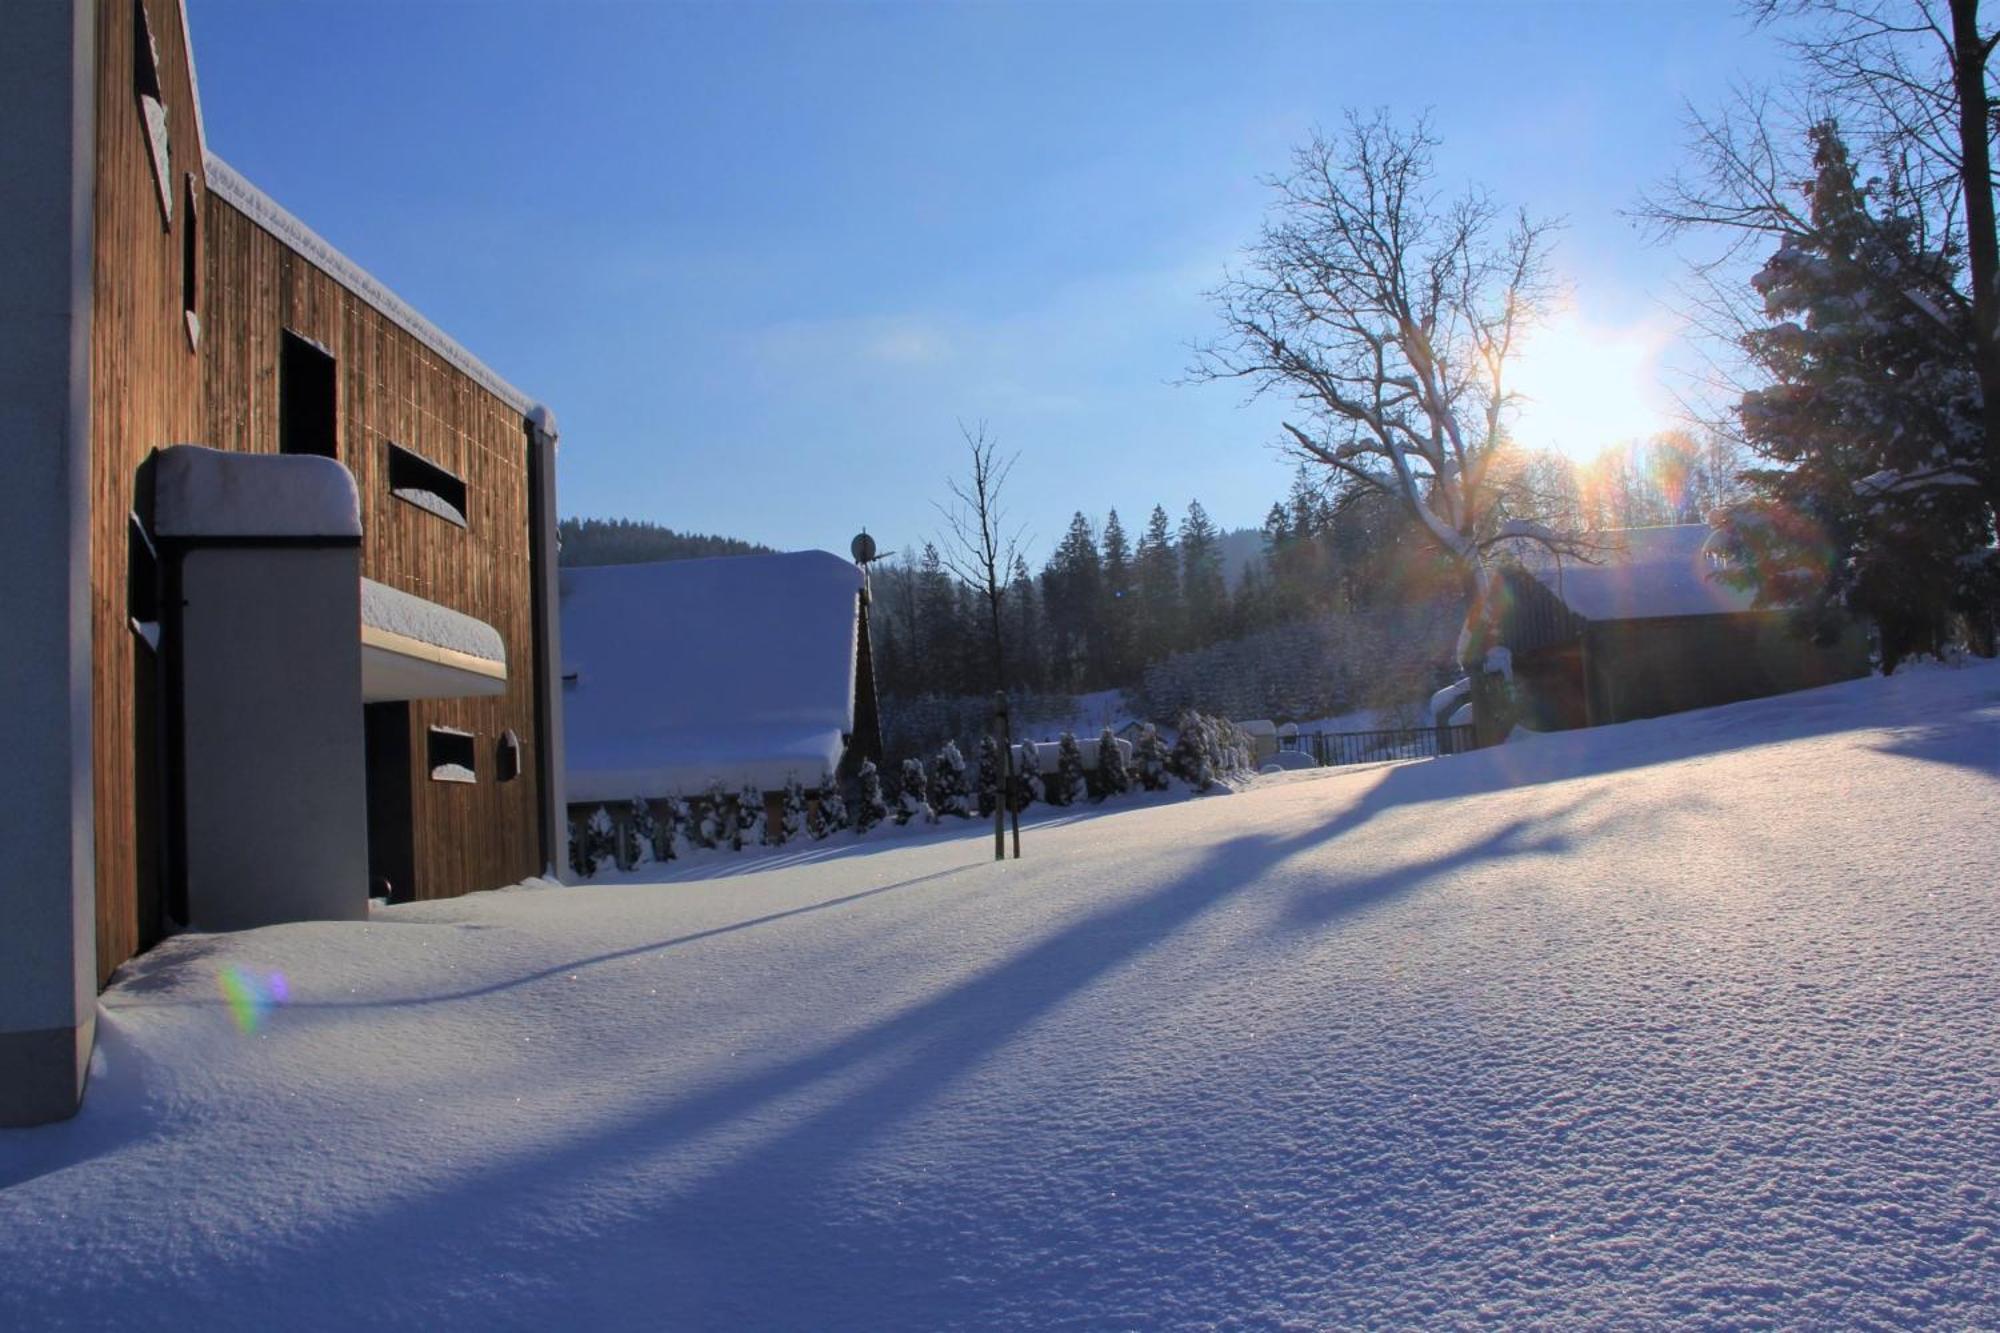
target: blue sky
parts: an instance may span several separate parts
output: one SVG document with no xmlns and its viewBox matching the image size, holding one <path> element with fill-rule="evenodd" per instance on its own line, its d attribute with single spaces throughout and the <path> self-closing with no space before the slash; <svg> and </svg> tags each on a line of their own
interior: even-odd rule
<svg viewBox="0 0 2000 1333">
<path fill-rule="evenodd" d="M 837 551 L 864 524 L 890 547 L 919 543 L 939 527 L 931 506 L 963 459 L 956 423 L 980 421 L 1021 456 L 1010 499 L 1045 555 L 1076 508 L 1138 527 L 1155 501 L 1176 514 L 1196 496 L 1224 526 L 1254 526 L 1291 471 L 1272 448 L 1279 411 L 1220 386 L 1181 386 L 1188 345 L 1214 328 L 1203 295 L 1263 214 L 1259 175 L 1282 169 L 1291 145 L 1350 106 L 1434 115 L 1446 173 L 1568 222 L 1556 260 L 1574 295 L 1524 370 L 1538 400 L 1524 426 L 1572 449 L 1662 422 L 1670 403 L 1654 382 L 1673 352 L 1674 255 L 1648 246 L 1620 212 L 1677 160 L 1684 100 L 1714 104 L 1733 78 L 1769 78 L 1772 45 L 1726 3 L 1318 4 L 728 4 L 188 0 L 210 146 L 527 392 L 550 402 L 562 423 L 561 509 Z"/>
</svg>

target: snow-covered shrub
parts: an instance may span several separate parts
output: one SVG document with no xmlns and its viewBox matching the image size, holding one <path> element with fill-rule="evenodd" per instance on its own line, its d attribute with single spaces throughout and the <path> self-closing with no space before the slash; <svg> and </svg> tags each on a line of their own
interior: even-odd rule
<svg viewBox="0 0 2000 1333">
<path fill-rule="evenodd" d="M 656 857 L 657 822 L 645 797 L 635 797 L 631 802 L 626 825 L 626 864 L 635 868 L 655 863 Z"/>
<path fill-rule="evenodd" d="M 593 878 L 598 868 L 598 860 L 590 834 L 588 819 L 574 818 L 570 819 L 569 853 L 570 866 L 574 873 L 582 878 Z"/>
<path fill-rule="evenodd" d="M 928 800 L 928 786 L 924 766 L 920 760 L 907 757 L 901 764 L 894 820 L 900 827 L 921 816 L 925 823 L 937 823 L 937 816 Z"/>
<path fill-rule="evenodd" d="M 1034 746 L 1015 747 L 1012 756 L 1013 767 L 1011 778 L 1009 810 L 1016 813 L 1026 810 L 1036 799 L 1037 778 Z"/>
<path fill-rule="evenodd" d="M 1209 731 L 1208 719 L 1194 710 L 1185 710 L 1176 719 L 1177 739 L 1168 757 L 1168 768 L 1172 774 L 1197 792 L 1209 790 L 1215 783 L 1217 778 L 1214 756 L 1218 748 Z"/>
<path fill-rule="evenodd" d="M 677 795 L 670 795 L 660 803 L 654 841 L 656 859 L 661 862 L 671 861 L 677 858 L 679 837 L 689 824 L 689 812 L 686 802 Z"/>
<path fill-rule="evenodd" d="M 729 838 L 734 822 L 729 813 L 729 799 L 719 779 L 712 779 L 702 798 L 699 816 L 692 824 L 691 835 L 696 846 L 705 849 L 713 849 L 720 846 Z"/>
<path fill-rule="evenodd" d="M 948 814 L 963 818 L 970 818 L 969 793 L 965 760 L 956 743 L 947 740 L 933 761 L 929 789 L 929 798 L 932 809 L 939 818 Z"/>
<path fill-rule="evenodd" d="M 741 850 L 747 840 L 760 837 L 768 825 L 764 792 L 755 784 L 746 782 L 738 794 L 730 840 L 732 850 Z"/>
<path fill-rule="evenodd" d="M 1080 749 L 1073 733 L 1064 730 L 1059 736 L 1057 764 L 1054 771 L 1044 777 L 1045 798 L 1050 805 L 1065 806 L 1072 804 L 1082 792 L 1084 785 L 1084 772 Z"/>
<path fill-rule="evenodd" d="M 789 777 L 784 787 L 778 819 L 768 825 L 763 839 L 767 845 L 780 846 L 797 837 L 803 832 L 806 815 L 806 800 L 803 787 L 794 776 Z"/>
<path fill-rule="evenodd" d="M 1098 761 L 1095 774 L 1095 782 L 1100 798 L 1124 794 L 1130 789 L 1131 777 L 1123 751 L 1110 727 L 1106 726 L 1102 731 L 1098 741 Z"/>
<path fill-rule="evenodd" d="M 582 841 L 586 863 L 578 866 L 579 872 L 588 877 L 607 864 L 616 865 L 618 838 L 615 822 L 607 809 L 601 805 L 594 810 L 585 823 L 582 833 Z"/>
<path fill-rule="evenodd" d="M 981 818 L 991 817 L 1000 803 L 1001 773 L 1001 757 L 999 744 L 990 734 L 981 736 L 976 788 L 976 809 Z"/>
<path fill-rule="evenodd" d="M 1145 723 L 1135 747 L 1134 761 L 1139 785 L 1144 791 L 1159 791 L 1167 789 L 1169 774 L 1168 763 L 1169 755 L 1153 723 Z"/>
<path fill-rule="evenodd" d="M 879 771 L 872 760 L 864 760 L 856 774 L 858 793 L 856 807 L 852 817 L 852 826 L 858 834 L 867 832 L 889 816 L 889 807 L 883 793 Z"/>
<path fill-rule="evenodd" d="M 820 840 L 847 826 L 848 818 L 846 807 L 840 792 L 837 780 L 832 773 L 824 773 L 816 798 L 808 813 L 807 829 L 812 838 Z"/>
</svg>

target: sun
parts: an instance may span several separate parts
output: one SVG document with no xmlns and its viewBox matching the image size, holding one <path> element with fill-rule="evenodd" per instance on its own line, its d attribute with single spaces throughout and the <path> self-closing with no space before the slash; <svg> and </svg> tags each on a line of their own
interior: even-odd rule
<svg viewBox="0 0 2000 1333">
<path fill-rule="evenodd" d="M 1591 458 L 1609 446 L 1646 438 L 1672 427 L 1674 403 L 1661 382 L 1661 358 L 1673 332 L 1657 323 L 1621 325 L 1592 322 L 1573 306 L 1566 306 L 1529 333 L 1510 375 L 1512 389 L 1520 398 L 1511 436 L 1528 449 L 1557 449 L 1577 459 Z"/>
</svg>

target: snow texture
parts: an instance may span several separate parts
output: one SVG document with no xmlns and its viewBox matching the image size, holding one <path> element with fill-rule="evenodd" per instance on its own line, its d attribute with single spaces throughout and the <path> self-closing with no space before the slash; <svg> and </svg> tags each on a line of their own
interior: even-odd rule
<svg viewBox="0 0 2000 1333">
<path fill-rule="evenodd" d="M 177 445 L 159 450 L 154 463 L 153 533 L 169 539 L 229 538 L 359 539 L 362 534 L 359 496 L 353 476 L 338 460 L 309 455 L 253 453 L 217 449 L 196 445 Z"/>
<path fill-rule="evenodd" d="M 567 569 L 560 571 L 563 667 L 578 678 L 563 692 L 568 798 L 583 801 L 698 791 L 713 777 L 733 788 L 748 783 L 775 790 L 794 777 L 806 782 L 837 768 L 853 722 L 860 573 L 852 563 L 824 551 Z"/>
<path fill-rule="evenodd" d="M 364 625 L 487 661 L 505 663 L 505 644 L 499 632 L 484 621 L 364 577 L 361 581 L 361 618 Z"/>
<path fill-rule="evenodd" d="M 1024 831 L 1024 860 L 994 863 L 985 831 L 949 826 L 903 845 L 831 841 L 770 853 L 729 877 L 504 892 L 379 908 L 368 920 L 177 936 L 122 970 L 102 999 L 95 1078 L 76 1121 L 0 1136 L 0 1326 L 204 1328 L 1132 1328 L 1989 1326 L 2000 1303 L 2000 893 L 2000 668 L 1902 674 L 1430 761 L 1286 774 L 1224 799 L 1051 818 Z"/>
<path fill-rule="evenodd" d="M 1754 592 L 1714 579 L 1718 566 L 1707 545 L 1715 530 L 1702 523 L 1616 530 L 1595 535 L 1609 546 L 1598 563 L 1591 564 L 1549 555 L 1524 559 L 1531 572 L 1578 614 L 1589 620 L 1617 620 L 1744 612 L 1753 609 Z"/>
</svg>

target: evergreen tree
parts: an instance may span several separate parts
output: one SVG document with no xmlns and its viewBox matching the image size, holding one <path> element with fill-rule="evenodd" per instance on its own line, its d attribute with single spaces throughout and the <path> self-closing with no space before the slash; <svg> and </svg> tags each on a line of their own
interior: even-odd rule
<svg viewBox="0 0 2000 1333">
<path fill-rule="evenodd" d="M 999 745 L 990 734 L 982 734 L 980 742 L 976 789 L 976 810 L 981 819 L 991 817 L 1000 802 L 1001 772 L 1001 757 Z"/>
<path fill-rule="evenodd" d="M 1140 539 L 1135 560 L 1138 587 L 1141 654 L 1145 661 L 1157 661 L 1183 646 L 1179 567 L 1170 532 L 1168 515 L 1162 506 L 1153 507 L 1146 530 Z"/>
<path fill-rule="evenodd" d="M 1102 647 L 1100 685 L 1122 686 L 1135 684 L 1139 667 L 1137 635 L 1138 592 L 1133 554 L 1116 509 L 1107 515 L 1102 540 L 1101 604 L 1097 616 Z"/>
<path fill-rule="evenodd" d="M 868 832 L 889 816 L 889 806 L 883 794 L 879 772 L 872 760 L 864 760 L 856 774 L 858 789 L 857 807 L 852 816 L 852 826 L 858 834 Z"/>
<path fill-rule="evenodd" d="M 678 842 L 681 834 L 688 827 L 689 813 L 686 802 L 679 795 L 670 795 L 661 802 L 655 837 L 655 847 L 660 862 L 676 860 L 679 852 Z"/>
<path fill-rule="evenodd" d="M 804 789 L 795 776 L 788 778 L 783 790 L 779 818 L 768 826 L 764 840 L 768 846 L 781 846 L 802 834 L 806 815 L 806 799 Z"/>
<path fill-rule="evenodd" d="M 1145 724 L 1135 745 L 1134 760 L 1138 782 L 1144 791 L 1164 791 L 1168 784 L 1168 754 L 1154 725 L 1150 722 Z"/>
<path fill-rule="evenodd" d="M 928 786 L 923 762 L 913 757 L 902 760 L 894 820 L 900 827 L 921 816 L 925 823 L 937 823 L 937 816 L 928 801 Z"/>
<path fill-rule="evenodd" d="M 634 868 L 652 864 L 658 859 L 656 853 L 657 825 L 648 802 L 642 797 L 635 797 L 631 802 L 627 822 L 628 852 L 627 863 Z"/>
<path fill-rule="evenodd" d="M 1176 720 L 1177 739 L 1168 757 L 1168 769 L 1196 792 L 1207 791 L 1216 781 L 1215 767 L 1211 757 L 1212 743 L 1207 734 L 1206 720 L 1200 713 L 1190 710 L 1182 713 Z"/>
<path fill-rule="evenodd" d="M 593 878 L 598 868 L 598 859 L 594 842 L 590 834 L 589 820 L 584 818 L 572 818 L 570 822 L 569 853 L 570 865 L 574 873 L 581 878 Z"/>
<path fill-rule="evenodd" d="M 1106 726 L 1099 737 L 1098 748 L 1097 782 L 1103 796 L 1123 795 L 1130 789 L 1131 778 L 1123 752 L 1111 728 Z"/>
<path fill-rule="evenodd" d="M 1951 258 L 1920 247 L 1913 223 L 1872 185 L 1858 182 L 1845 146 L 1831 123 L 1811 130 L 1816 174 L 1809 190 L 1811 232 L 1784 242 L 1752 281 L 1774 323 L 1745 337 L 1744 348 L 1772 383 L 1745 394 L 1738 411 L 1748 443 L 1772 465 L 1749 472 L 1756 496 L 1732 514 L 1729 529 L 1739 578 L 1754 585 L 1762 603 L 1797 606 L 1805 622 L 1829 633 L 1838 606 L 1872 619 L 1879 629 L 1884 671 L 1909 653 L 1941 653 L 1960 614 L 1991 625 L 1997 569 L 1992 553 L 1992 523 L 1982 495 L 1984 428 L 1969 328 L 1954 297 Z"/>
<path fill-rule="evenodd" d="M 933 761 L 929 790 L 930 804 L 939 817 L 949 814 L 962 818 L 970 818 L 969 793 L 965 761 L 955 741 L 946 741 Z"/>
<path fill-rule="evenodd" d="M 1043 608 L 1047 626 L 1052 682 L 1064 689 L 1083 689 L 1096 682 L 1101 666 L 1101 557 L 1088 518 L 1078 511 L 1042 574 Z"/>
<path fill-rule="evenodd" d="M 1186 610 L 1187 625 L 1186 642 L 1191 646 L 1203 646 L 1218 639 L 1227 614 L 1227 592 L 1218 543 L 1219 535 L 1198 500 L 1191 501 L 1179 530 L 1182 600 Z"/>
<path fill-rule="evenodd" d="M 712 779 L 701 798 L 699 817 L 692 823 L 691 834 L 694 844 L 701 849 L 716 849 L 728 839 L 730 829 L 734 822 L 729 813 L 729 799 L 719 779 Z"/>
<path fill-rule="evenodd" d="M 761 838 L 768 826 L 766 800 L 763 791 L 756 784 L 746 782 L 738 794 L 730 834 L 731 849 L 740 851 L 748 840 Z"/>
<path fill-rule="evenodd" d="M 1049 674 L 1046 630 L 1038 587 L 1024 559 L 1017 557 L 1004 609 L 1006 619 L 1010 669 L 1020 687 L 1032 691 L 1040 691 L 1048 687 Z"/>
<path fill-rule="evenodd" d="M 616 866 L 618 840 L 615 822 L 605 807 L 601 805 L 592 813 L 586 826 L 585 833 L 591 859 L 591 870 L 586 874 L 592 874 L 607 863 Z"/>
<path fill-rule="evenodd" d="M 816 800 L 810 809 L 808 831 L 815 840 L 822 840 L 831 834 L 847 826 L 848 817 L 837 779 L 831 772 L 823 774 Z"/>
<path fill-rule="evenodd" d="M 1045 794 L 1049 804 L 1057 806 L 1067 806 L 1074 803 L 1085 787 L 1085 775 L 1080 748 L 1073 733 L 1066 731 L 1060 733 L 1056 768 L 1045 780 Z"/>
</svg>

